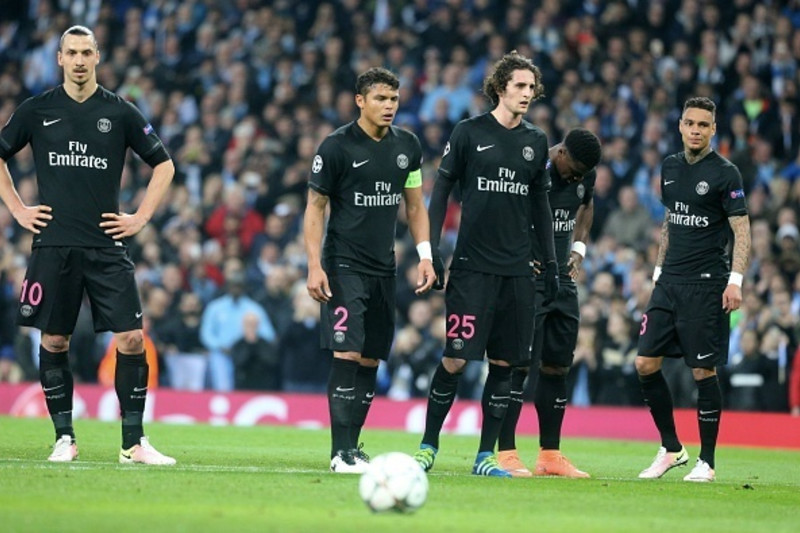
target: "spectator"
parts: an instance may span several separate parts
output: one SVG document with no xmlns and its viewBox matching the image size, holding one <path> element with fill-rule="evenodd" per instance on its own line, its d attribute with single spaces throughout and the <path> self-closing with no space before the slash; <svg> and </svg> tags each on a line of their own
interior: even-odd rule
<svg viewBox="0 0 800 533">
<path fill-rule="evenodd" d="M 232 347 L 230 353 L 235 369 L 235 389 L 240 390 L 270 390 L 274 391 L 280 389 L 280 357 L 274 343 L 268 341 L 259 335 L 261 317 L 257 314 L 252 312 L 246 312 L 243 317 L 242 329 L 243 335 Z"/>
</svg>

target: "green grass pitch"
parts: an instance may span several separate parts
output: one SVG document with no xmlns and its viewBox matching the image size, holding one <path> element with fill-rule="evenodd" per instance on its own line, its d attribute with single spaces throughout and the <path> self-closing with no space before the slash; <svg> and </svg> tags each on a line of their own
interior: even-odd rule
<svg viewBox="0 0 800 533">
<path fill-rule="evenodd" d="M 178 459 L 175 467 L 148 467 L 118 464 L 119 424 L 84 420 L 75 422 L 81 458 L 72 464 L 51 464 L 46 461 L 53 439 L 50 420 L 0 417 L 0 529 L 5 532 L 203 532 L 207 531 L 312 532 L 540 532 L 770 532 L 797 532 L 800 515 L 800 452 L 722 447 L 717 452 L 717 481 L 712 484 L 683 483 L 686 468 L 673 470 L 660 480 L 639 480 L 635 478 L 657 452 L 657 443 L 567 439 L 561 447 L 574 463 L 594 476 L 588 480 L 542 478 L 506 480 L 474 477 L 470 473 L 478 438 L 444 434 L 434 470 L 429 474 L 430 490 L 426 505 L 414 515 L 372 514 L 360 500 L 357 492 L 358 476 L 328 473 L 329 431 L 268 426 L 233 427 L 150 424 L 146 427 L 154 446 Z M 365 450 L 373 455 L 390 451 L 414 452 L 419 435 L 365 429 Z M 537 444 L 535 438 L 521 438 L 517 443 L 524 459 L 532 464 Z M 698 447 L 690 446 L 692 465 Z"/>
</svg>

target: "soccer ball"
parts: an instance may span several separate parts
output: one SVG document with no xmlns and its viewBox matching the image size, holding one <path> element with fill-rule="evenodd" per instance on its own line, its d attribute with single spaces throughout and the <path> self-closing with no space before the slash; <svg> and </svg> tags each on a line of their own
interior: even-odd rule
<svg viewBox="0 0 800 533">
<path fill-rule="evenodd" d="M 413 512 L 422 506 L 426 500 L 428 491 L 428 480 L 423 468 L 410 456 L 400 452 L 391 452 L 376 456 L 370 462 L 366 471 L 362 474 L 359 484 L 360 497 L 373 512 L 379 512 L 392 511 L 404 513 Z"/>
</svg>

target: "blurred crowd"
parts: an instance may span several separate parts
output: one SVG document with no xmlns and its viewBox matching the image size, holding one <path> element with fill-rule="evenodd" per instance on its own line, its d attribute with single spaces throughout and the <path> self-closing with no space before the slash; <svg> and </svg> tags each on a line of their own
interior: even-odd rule
<svg viewBox="0 0 800 533">
<path fill-rule="evenodd" d="M 571 383 L 573 404 L 641 405 L 634 363 L 639 319 L 648 298 L 663 209 L 659 201 L 660 161 L 681 148 L 678 126 L 682 103 L 690 95 L 706 95 L 718 103 L 715 149 L 738 165 L 743 175 L 752 222 L 752 259 L 745 277 L 743 308 L 732 315 L 730 362 L 722 371 L 727 406 L 734 409 L 800 412 L 800 234 L 797 223 L 800 210 L 800 1 L 740 0 L 307 0 L 23 0 L 4 4 L 0 14 L 0 125 L 23 99 L 61 83 L 56 57 L 60 34 L 71 24 L 85 24 L 95 30 L 101 52 L 97 81 L 135 103 L 150 120 L 177 163 L 175 184 L 150 224 L 129 243 L 146 312 L 146 330 L 159 385 L 185 389 L 241 389 L 324 392 L 331 356 L 318 348 L 319 308 L 305 292 L 306 265 L 301 232 L 307 178 L 316 148 L 328 133 L 357 117 L 353 89 L 356 75 L 371 66 L 387 66 L 401 78 L 400 110 L 395 123 L 416 133 L 424 145 L 424 191 L 430 193 L 444 145 L 456 121 L 489 108 L 479 88 L 491 64 L 512 48 L 531 58 L 542 70 L 546 96 L 532 107 L 528 117 L 556 144 L 571 127 L 584 126 L 598 133 L 605 152 L 597 173 L 592 240 L 579 283 L 583 316 Z M 402 219 L 397 231 L 398 319 L 393 355 L 380 372 L 380 392 L 396 399 L 426 396 L 429 378 L 441 355 L 444 335 L 443 295 L 414 296 L 416 252 Z M 0 380 L 37 379 L 38 333 L 14 327 L 16 301 L 32 239 L 1 206 L 0 211 Z M 73 338 L 71 357 L 76 378 L 85 383 L 108 380 L 109 337 L 94 334 L 85 308 Z M 122 178 L 122 211 L 132 211 L 141 198 L 151 170 L 131 155 Z M 24 202 L 37 204 L 34 163 L 27 148 L 8 163 Z M 681 360 L 666 365 L 678 406 L 692 406 L 695 387 Z M 485 369 L 471 364 L 458 395 L 474 398 Z M 444 254 L 452 249 L 460 213 L 454 201 L 445 223 Z"/>
</svg>

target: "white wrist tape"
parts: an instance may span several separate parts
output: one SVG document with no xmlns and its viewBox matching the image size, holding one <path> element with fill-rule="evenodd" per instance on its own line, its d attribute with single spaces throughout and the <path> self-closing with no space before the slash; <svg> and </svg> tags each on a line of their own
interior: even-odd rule
<svg viewBox="0 0 800 533">
<path fill-rule="evenodd" d="M 416 247 L 420 260 L 424 260 L 426 259 L 432 261 L 433 257 L 432 256 L 432 249 L 431 245 L 429 241 L 423 241 L 416 245 Z"/>
<path fill-rule="evenodd" d="M 578 254 L 583 258 L 585 258 L 586 254 L 587 247 L 586 247 L 585 243 L 584 243 L 580 241 L 575 241 L 572 245 L 571 250 L 572 252 L 576 252 Z"/>
<path fill-rule="evenodd" d="M 659 266 L 655 266 L 654 271 L 652 277 L 652 279 L 654 282 L 658 280 L 661 274 L 662 270 L 663 269 Z"/>
<path fill-rule="evenodd" d="M 729 277 L 728 284 L 732 284 L 741 287 L 743 282 L 743 275 L 737 272 L 731 272 Z"/>
</svg>

